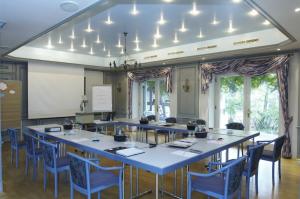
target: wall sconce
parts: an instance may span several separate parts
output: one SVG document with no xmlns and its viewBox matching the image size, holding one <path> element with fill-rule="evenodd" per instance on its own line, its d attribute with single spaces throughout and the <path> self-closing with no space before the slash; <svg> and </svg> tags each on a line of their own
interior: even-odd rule
<svg viewBox="0 0 300 199">
<path fill-rule="evenodd" d="M 121 92 L 122 88 L 121 90 L 121 85 L 119 81 L 117 84 L 116 90 L 117 89 L 118 92 Z"/>
<path fill-rule="evenodd" d="M 182 87 L 185 92 L 189 92 L 190 88 L 189 84 L 189 80 L 187 79 L 185 79 L 185 82 L 182 86 Z"/>
</svg>

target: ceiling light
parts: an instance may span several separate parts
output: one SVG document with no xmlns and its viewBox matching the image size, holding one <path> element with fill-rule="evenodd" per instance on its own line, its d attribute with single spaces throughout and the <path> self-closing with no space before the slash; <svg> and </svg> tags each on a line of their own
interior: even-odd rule
<svg viewBox="0 0 300 199">
<path fill-rule="evenodd" d="M 92 46 L 89 52 L 90 55 L 94 55 L 93 47 Z"/>
<path fill-rule="evenodd" d="M 257 16 L 259 13 L 254 9 L 252 9 L 252 10 L 248 12 L 248 16 L 249 15 L 253 17 Z"/>
<path fill-rule="evenodd" d="M 106 47 L 107 46 L 103 45 L 103 50 L 102 48 L 103 52 L 106 52 Z"/>
<path fill-rule="evenodd" d="M 200 27 L 199 35 L 196 36 L 201 39 L 204 37 L 204 36 L 202 32 L 202 29 Z"/>
<path fill-rule="evenodd" d="M 166 63 L 164 62 L 161 64 L 166 65 Z"/>
<path fill-rule="evenodd" d="M 157 44 L 157 39 L 155 37 L 154 39 L 152 47 L 155 48 L 156 48 L 160 45 Z"/>
<path fill-rule="evenodd" d="M 185 28 L 185 25 L 184 20 L 181 25 L 181 28 L 178 30 L 181 32 L 186 32 L 188 29 Z"/>
<path fill-rule="evenodd" d="M 140 46 L 139 48 L 139 43 L 136 43 L 136 49 L 135 47 L 134 51 L 141 51 Z"/>
<path fill-rule="evenodd" d="M 140 43 L 140 41 L 138 37 L 138 35 L 136 35 L 135 40 L 132 42 L 136 43 Z"/>
<path fill-rule="evenodd" d="M 72 31 L 72 32 L 70 36 L 68 36 L 72 39 L 75 39 L 76 38 L 75 33 L 73 28 Z"/>
<path fill-rule="evenodd" d="M 297 13 L 300 12 L 300 7 L 296 8 L 295 9 L 294 11 Z"/>
<path fill-rule="evenodd" d="M 87 47 L 85 39 L 84 38 L 81 46 L 82 48 L 86 48 Z"/>
<path fill-rule="evenodd" d="M 84 30 L 89 33 L 95 31 L 91 28 L 91 24 L 89 22 L 88 25 L 86 29 Z"/>
<path fill-rule="evenodd" d="M 220 21 L 219 22 L 214 14 L 213 22 L 212 20 L 211 24 L 213 25 L 217 25 L 221 22 Z"/>
<path fill-rule="evenodd" d="M 169 3 L 173 2 L 173 0 L 163 0 L 163 2 Z"/>
<path fill-rule="evenodd" d="M 207 58 L 203 57 L 200 59 L 204 60 Z"/>
<path fill-rule="evenodd" d="M 120 54 L 123 55 L 124 53 L 124 48 L 122 48 Z"/>
<path fill-rule="evenodd" d="M 236 30 L 237 29 L 233 28 L 233 24 L 232 20 L 229 20 L 229 26 L 227 31 L 228 33 L 232 33 L 236 31 Z"/>
<path fill-rule="evenodd" d="M 190 14 L 194 16 L 197 16 L 200 12 L 201 11 L 197 10 L 197 7 L 196 2 L 193 2 L 193 7 L 191 11 L 189 11 L 189 15 Z"/>
<path fill-rule="evenodd" d="M 278 47 L 277 51 L 281 51 L 280 47 L 279 49 Z"/>
<path fill-rule="evenodd" d="M 105 22 L 107 25 L 110 25 L 114 23 L 111 19 L 110 14 L 109 16 L 108 14 L 107 19 Z"/>
<path fill-rule="evenodd" d="M 52 45 L 51 37 L 49 37 L 48 40 L 48 42 L 46 46 L 48 49 L 51 49 L 55 47 Z"/>
<path fill-rule="evenodd" d="M 111 54 L 109 49 L 107 56 L 107 57 L 111 57 Z"/>
<path fill-rule="evenodd" d="M 163 25 L 167 22 L 164 18 L 163 12 L 162 11 L 160 15 L 160 19 L 157 23 L 160 25 Z"/>
<path fill-rule="evenodd" d="M 60 35 L 59 37 L 58 44 L 63 44 L 62 36 Z"/>
<path fill-rule="evenodd" d="M 95 42 L 95 43 L 100 44 L 101 43 L 100 36 L 101 35 L 97 34 L 97 38 Z"/>
<path fill-rule="evenodd" d="M 64 1 L 60 3 L 60 7 L 63 11 L 70 12 L 74 12 L 78 10 L 79 8 L 79 6 L 77 2 L 71 1 Z"/>
<path fill-rule="evenodd" d="M 267 26 L 271 24 L 270 23 L 268 20 L 265 20 L 262 24 Z"/>
<path fill-rule="evenodd" d="M 73 45 L 73 41 L 72 40 L 69 51 L 74 52 L 75 50 Z"/>
<path fill-rule="evenodd" d="M 130 13 L 135 16 L 136 15 L 140 14 L 139 13 L 139 12 L 136 7 L 136 4 L 133 4 L 133 7 Z"/>
<path fill-rule="evenodd" d="M 232 0 L 233 3 L 239 3 L 243 0 Z"/>
<path fill-rule="evenodd" d="M 179 43 L 177 32 L 175 32 L 174 37 L 173 43 Z"/>
<path fill-rule="evenodd" d="M 154 38 L 159 39 L 163 36 L 160 34 L 160 30 L 158 25 L 156 29 L 156 35 L 155 33 Z"/>
<path fill-rule="evenodd" d="M 118 48 L 122 48 L 123 47 L 121 43 L 121 39 L 119 34 L 118 43 L 116 46 Z"/>
</svg>

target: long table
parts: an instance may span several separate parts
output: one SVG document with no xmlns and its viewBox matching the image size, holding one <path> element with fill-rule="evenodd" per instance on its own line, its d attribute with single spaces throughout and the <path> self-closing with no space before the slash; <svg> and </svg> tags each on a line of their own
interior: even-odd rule
<svg viewBox="0 0 300 199">
<path fill-rule="evenodd" d="M 119 147 L 132 147 L 132 142 L 115 142 L 112 136 L 82 130 L 60 131 L 62 132 L 45 133 L 45 127 L 55 127 L 61 125 L 53 124 L 50 125 L 28 126 L 27 129 L 31 132 L 54 139 L 77 148 L 106 157 L 107 158 L 127 164 L 134 167 L 152 172 L 156 175 L 156 198 L 159 199 L 159 177 L 176 170 L 184 168 L 184 167 L 208 157 L 253 138 L 259 135 L 258 131 L 250 133 L 246 132 L 240 132 L 224 130 L 216 131 L 210 134 L 209 139 L 197 139 L 197 142 L 188 149 L 179 149 L 170 147 L 166 144 L 157 145 L 156 147 L 150 148 L 148 144 L 139 142 L 135 142 L 135 147 L 142 149 L 144 153 L 129 157 L 125 157 L 117 154 L 113 154 L 104 150 Z M 182 132 L 184 129 L 168 127 L 162 126 L 152 125 L 153 129 L 162 129 L 177 132 Z M 110 122 L 109 125 L 125 125 L 142 127 L 147 126 L 134 123 L 126 122 Z M 147 125 L 148 129 L 151 125 Z M 218 139 L 222 137 L 222 141 Z M 92 140 L 100 140 L 97 142 Z M 198 154 L 194 152 L 198 150 Z"/>
</svg>

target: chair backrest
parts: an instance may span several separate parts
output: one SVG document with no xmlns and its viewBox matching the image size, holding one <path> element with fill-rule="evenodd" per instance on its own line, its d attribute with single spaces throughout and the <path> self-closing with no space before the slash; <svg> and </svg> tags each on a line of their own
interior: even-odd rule
<svg viewBox="0 0 300 199">
<path fill-rule="evenodd" d="M 42 140 L 40 142 L 42 150 L 44 160 L 44 164 L 49 167 L 54 168 L 56 167 L 56 157 L 57 157 L 56 153 L 57 149 L 57 145 L 55 145 L 46 141 Z"/>
<path fill-rule="evenodd" d="M 257 170 L 259 165 L 259 161 L 262 156 L 265 144 L 260 144 L 258 145 L 250 146 L 248 149 L 248 158 L 247 167 L 248 171 L 250 174 L 254 174 Z"/>
<path fill-rule="evenodd" d="M 275 160 L 277 160 L 281 157 L 281 153 L 284 142 L 286 138 L 286 136 L 284 135 L 282 136 L 281 136 L 274 140 L 273 156 L 274 161 Z"/>
<path fill-rule="evenodd" d="M 6 131 L 8 131 L 10 139 L 11 146 L 13 147 L 17 147 L 18 142 L 17 133 L 16 129 L 12 129 L 10 128 Z"/>
<path fill-rule="evenodd" d="M 168 123 L 177 123 L 177 121 L 175 117 L 169 117 L 164 120 Z"/>
<path fill-rule="evenodd" d="M 245 127 L 244 126 L 242 123 L 234 122 L 226 124 L 226 128 L 228 129 L 239 130 L 244 130 Z"/>
<path fill-rule="evenodd" d="M 156 120 L 156 116 L 154 115 L 148 115 L 147 117 L 148 121 L 155 121 Z"/>
<path fill-rule="evenodd" d="M 195 123 L 199 125 L 206 125 L 206 121 L 202 119 L 198 119 L 194 121 L 196 122 Z"/>
<path fill-rule="evenodd" d="M 225 187 L 225 195 L 229 196 L 236 192 L 241 185 L 242 176 L 245 164 L 246 157 L 242 157 L 230 163 L 230 164 L 226 166 L 226 170 Z"/>
<path fill-rule="evenodd" d="M 88 189 L 89 185 L 89 166 L 87 161 L 83 158 L 79 156 L 72 153 L 68 153 L 68 155 L 70 163 L 70 167 L 71 183 L 72 183 L 82 188 L 87 189 Z"/>
<path fill-rule="evenodd" d="M 26 133 L 23 134 L 23 135 L 26 147 L 26 153 L 34 156 L 35 155 L 35 151 L 37 142 L 37 138 L 33 137 L 33 136 Z"/>
</svg>

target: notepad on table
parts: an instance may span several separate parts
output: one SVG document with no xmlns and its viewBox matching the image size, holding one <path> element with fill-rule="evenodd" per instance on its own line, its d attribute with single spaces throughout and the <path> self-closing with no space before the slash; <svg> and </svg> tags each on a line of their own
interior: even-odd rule
<svg viewBox="0 0 300 199">
<path fill-rule="evenodd" d="M 168 146 L 173 147 L 183 148 L 187 148 L 193 145 L 193 143 L 184 142 L 180 141 L 176 141 L 168 143 L 167 144 Z"/>
<path fill-rule="evenodd" d="M 123 156 L 127 157 L 139 154 L 144 153 L 144 151 L 140 149 L 134 148 L 126 148 L 128 149 L 117 150 L 116 153 Z"/>
</svg>

